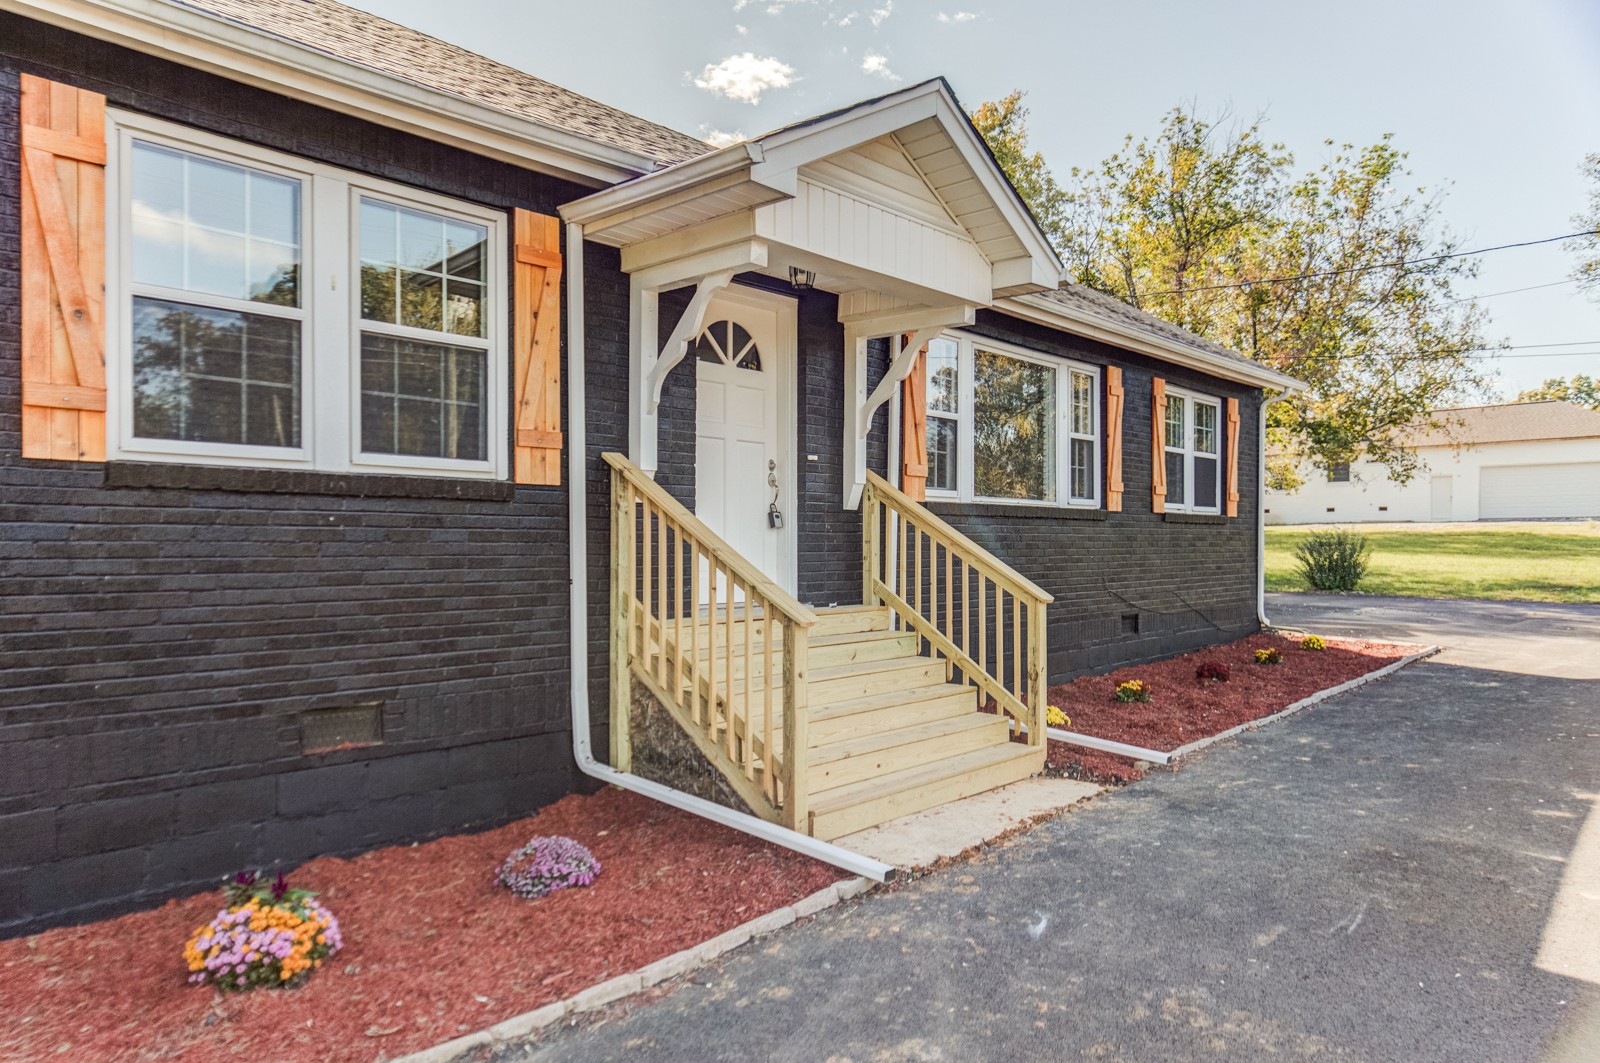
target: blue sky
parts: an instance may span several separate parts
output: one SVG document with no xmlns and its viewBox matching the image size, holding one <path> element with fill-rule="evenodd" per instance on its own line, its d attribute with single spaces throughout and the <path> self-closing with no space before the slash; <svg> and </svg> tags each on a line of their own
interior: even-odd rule
<svg viewBox="0 0 1600 1063">
<path fill-rule="evenodd" d="M 1345 0 L 1337 4 L 1265 2 L 1157 2 L 845 0 L 577 0 L 354 0 L 360 6 L 656 121 L 699 135 L 752 134 L 941 73 L 968 107 L 1018 88 L 1027 90 L 1034 142 L 1058 172 L 1094 164 L 1119 147 L 1124 135 L 1153 133 L 1164 113 L 1178 102 L 1268 116 L 1267 135 L 1288 145 L 1304 169 L 1326 157 L 1325 139 L 1364 145 L 1392 132 L 1421 185 L 1446 192 L 1443 217 L 1470 248 L 1571 233 L 1571 217 L 1586 201 L 1579 166 L 1584 153 L 1600 151 L 1600 5 L 1588 0 L 1450 0 Z M 1504 398 L 1551 375 L 1600 374 L 1600 305 L 1564 282 L 1574 261 L 1562 244 L 1488 254 L 1466 295 L 1550 285 L 1485 299 L 1492 337 L 1520 344 L 1576 344 L 1523 350 L 1495 361 Z"/>
</svg>

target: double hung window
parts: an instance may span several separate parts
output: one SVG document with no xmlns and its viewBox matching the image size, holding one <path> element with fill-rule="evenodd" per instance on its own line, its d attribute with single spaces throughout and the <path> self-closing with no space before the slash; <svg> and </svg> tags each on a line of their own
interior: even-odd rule
<svg viewBox="0 0 1600 1063">
<path fill-rule="evenodd" d="M 1167 485 L 1166 502 L 1168 510 L 1215 514 L 1220 512 L 1221 480 L 1221 464 L 1220 404 L 1217 399 L 1167 387 L 1165 413 L 1165 456 Z"/>
<path fill-rule="evenodd" d="M 115 457 L 493 478 L 502 475 L 506 380 L 502 280 L 503 214 L 149 119 L 119 115 L 113 183 L 116 227 L 109 308 L 111 344 L 107 362 Z"/>
</svg>

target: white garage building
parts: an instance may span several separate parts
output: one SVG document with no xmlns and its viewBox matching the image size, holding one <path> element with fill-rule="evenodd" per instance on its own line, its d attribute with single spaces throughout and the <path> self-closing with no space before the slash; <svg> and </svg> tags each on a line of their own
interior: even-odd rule
<svg viewBox="0 0 1600 1063">
<path fill-rule="evenodd" d="M 1307 482 L 1294 494 L 1267 491 L 1266 522 L 1272 524 L 1505 520 L 1600 517 L 1600 412 L 1554 400 L 1437 411 L 1446 428 L 1418 430 L 1412 441 L 1423 466 L 1408 484 L 1393 483 L 1382 465 L 1362 461 L 1328 471 L 1316 468 L 1302 470 Z"/>
</svg>

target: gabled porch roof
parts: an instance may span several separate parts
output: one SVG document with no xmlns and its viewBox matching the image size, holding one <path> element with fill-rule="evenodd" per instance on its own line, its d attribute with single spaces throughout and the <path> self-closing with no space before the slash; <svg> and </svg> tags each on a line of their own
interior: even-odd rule
<svg viewBox="0 0 1600 1063">
<path fill-rule="evenodd" d="M 757 137 L 606 189 L 563 207 L 564 219 L 584 225 L 586 238 L 624 249 L 624 269 L 633 274 L 687 253 L 749 240 L 763 242 L 767 261 L 751 266 L 786 276 L 789 265 L 814 271 L 817 287 L 841 293 L 862 290 L 898 295 L 907 303 L 952 298 L 988 305 L 996 298 L 1056 288 L 1062 267 L 1043 232 L 1014 190 L 943 79 L 935 79 Z"/>
</svg>

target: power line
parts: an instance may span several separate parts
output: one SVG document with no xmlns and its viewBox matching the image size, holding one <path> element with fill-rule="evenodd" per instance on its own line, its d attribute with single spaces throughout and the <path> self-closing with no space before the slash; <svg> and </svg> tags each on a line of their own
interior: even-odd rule
<svg viewBox="0 0 1600 1063">
<path fill-rule="evenodd" d="M 1490 293 L 1486 293 L 1455 299 L 1448 301 L 1452 304 L 1477 300 L 1565 285 L 1575 284 L 1578 282 L 1570 277 L 1562 280 L 1536 285 Z"/>
<path fill-rule="evenodd" d="M 1600 235 L 1600 230 L 1586 230 L 1570 234 L 1488 247 L 1463 252 L 1443 254 L 1356 267 L 1290 276 L 1262 278 L 1255 280 L 1168 290 L 1142 294 L 1146 297 L 1245 288 L 1261 285 L 1286 283 L 1337 276 L 1380 269 L 1393 268 L 1483 254 L 1498 251 L 1552 243 L 1577 238 Z"/>
</svg>

